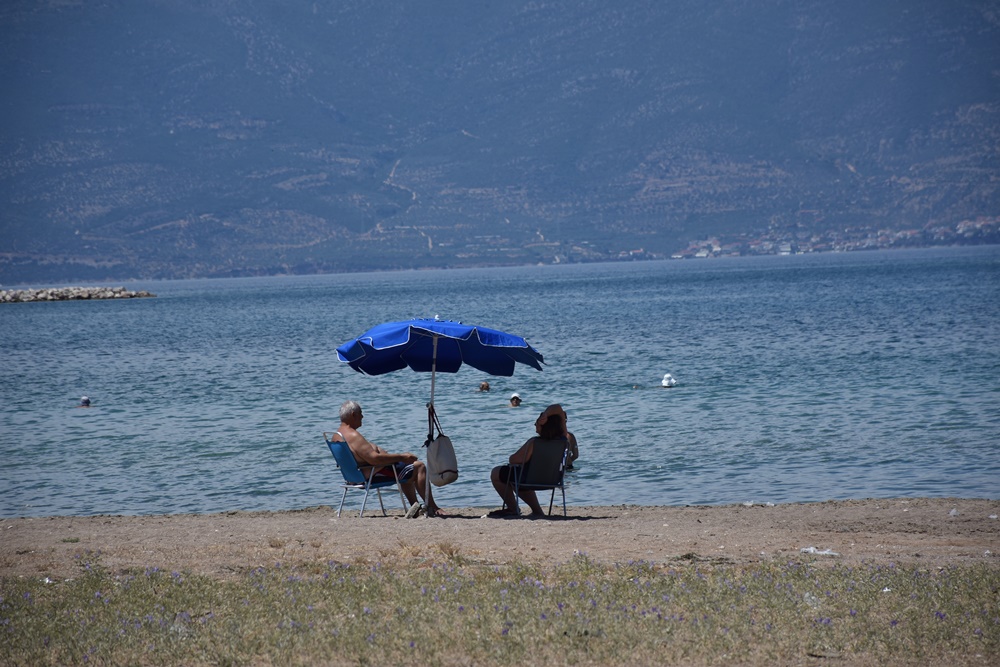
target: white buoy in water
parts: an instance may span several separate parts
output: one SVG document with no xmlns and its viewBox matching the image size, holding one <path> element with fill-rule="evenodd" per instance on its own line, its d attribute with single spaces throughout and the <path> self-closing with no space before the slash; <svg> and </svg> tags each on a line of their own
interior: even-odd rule
<svg viewBox="0 0 1000 667">
<path fill-rule="evenodd" d="M 670 373 L 666 373 L 663 377 L 661 384 L 664 387 L 673 387 L 677 385 L 677 381 Z"/>
</svg>

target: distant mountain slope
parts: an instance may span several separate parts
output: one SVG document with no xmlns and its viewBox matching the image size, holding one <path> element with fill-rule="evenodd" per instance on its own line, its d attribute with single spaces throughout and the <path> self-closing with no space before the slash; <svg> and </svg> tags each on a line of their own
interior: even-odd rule
<svg viewBox="0 0 1000 667">
<path fill-rule="evenodd" d="M 927 1 L 689 0 L 464 2 L 217 0 L 12 0 L 0 7 L 0 203 L 0 282 L 110 278 L 211 276 L 604 259 L 632 250 L 670 254 L 697 237 L 762 234 L 779 227 L 813 235 L 863 225 L 894 231 L 1000 216 L 1000 7 L 990 0 Z"/>
</svg>

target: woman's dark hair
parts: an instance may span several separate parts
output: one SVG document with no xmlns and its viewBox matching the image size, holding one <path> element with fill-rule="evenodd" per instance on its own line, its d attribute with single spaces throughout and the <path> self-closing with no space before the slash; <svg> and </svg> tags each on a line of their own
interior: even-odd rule
<svg viewBox="0 0 1000 667">
<path fill-rule="evenodd" d="M 555 414 L 551 414 L 541 426 L 539 434 L 542 439 L 549 440 L 555 440 L 563 437 L 563 420 L 561 415 Z"/>
</svg>

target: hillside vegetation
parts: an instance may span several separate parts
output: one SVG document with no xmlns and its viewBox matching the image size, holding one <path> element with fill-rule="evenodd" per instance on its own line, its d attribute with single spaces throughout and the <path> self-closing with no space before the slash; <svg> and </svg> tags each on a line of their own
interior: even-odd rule
<svg viewBox="0 0 1000 667">
<path fill-rule="evenodd" d="M 14 0 L 0 7 L 0 71 L 6 92 L 0 110 L 0 282 L 250 275 L 502 264 L 670 256 L 699 239 L 781 239 L 822 245 L 857 229 L 905 232 L 917 244 L 945 230 L 996 229 L 1000 196 L 1000 9 L 990 0 L 927 1 L 693 0 L 463 2 L 281 2 L 277 0 L 105 0 L 98 2 Z"/>
</svg>

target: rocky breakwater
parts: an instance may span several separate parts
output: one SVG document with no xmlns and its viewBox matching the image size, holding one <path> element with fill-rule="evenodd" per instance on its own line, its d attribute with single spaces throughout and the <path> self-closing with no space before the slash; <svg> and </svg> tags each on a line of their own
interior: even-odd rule
<svg viewBox="0 0 1000 667">
<path fill-rule="evenodd" d="M 25 290 L 0 290 L 0 303 L 12 303 L 46 301 L 87 300 L 110 299 L 125 299 L 151 297 L 156 296 L 148 291 L 133 291 L 127 290 L 123 287 L 66 287 L 62 288 L 33 289 Z"/>
</svg>

